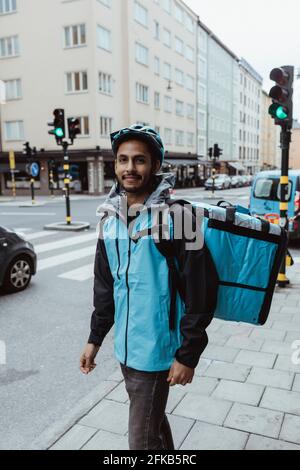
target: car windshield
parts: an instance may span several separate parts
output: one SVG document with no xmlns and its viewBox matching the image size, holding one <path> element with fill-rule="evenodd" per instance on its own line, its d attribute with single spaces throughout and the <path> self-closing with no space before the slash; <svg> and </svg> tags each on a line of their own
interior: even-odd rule
<svg viewBox="0 0 300 470">
<path fill-rule="evenodd" d="M 260 199 L 264 199 L 276 201 L 280 201 L 280 182 L 279 178 L 259 178 L 256 182 L 254 190 L 254 197 Z M 286 197 L 286 201 L 290 201 L 291 195 L 292 183 L 293 182 L 289 181 L 288 189 L 288 193 Z"/>
</svg>

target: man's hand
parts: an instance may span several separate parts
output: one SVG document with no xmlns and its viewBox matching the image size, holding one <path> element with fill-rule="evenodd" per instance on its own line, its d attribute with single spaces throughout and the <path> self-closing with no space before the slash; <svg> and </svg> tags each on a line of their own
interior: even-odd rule
<svg viewBox="0 0 300 470">
<path fill-rule="evenodd" d="M 87 344 L 80 358 L 80 369 L 82 373 L 87 374 L 88 374 L 93 371 L 96 366 L 94 360 L 101 346 L 97 346 L 93 344 Z"/>
<path fill-rule="evenodd" d="M 172 365 L 167 380 L 169 382 L 170 386 L 173 386 L 177 384 L 180 384 L 184 386 L 188 383 L 192 383 L 193 378 L 194 374 L 194 369 L 187 367 L 175 360 Z"/>
</svg>

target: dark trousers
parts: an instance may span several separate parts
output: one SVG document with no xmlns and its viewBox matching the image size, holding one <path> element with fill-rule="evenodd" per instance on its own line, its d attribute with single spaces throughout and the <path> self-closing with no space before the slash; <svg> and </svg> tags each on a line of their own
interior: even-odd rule
<svg viewBox="0 0 300 470">
<path fill-rule="evenodd" d="M 130 399 L 129 422 L 129 450 L 174 450 L 174 445 L 170 426 L 165 413 L 169 391 L 169 384 L 167 381 L 168 371 L 156 372 L 142 372 L 128 367 L 121 364 L 121 368 L 125 381 L 126 389 Z"/>
</svg>

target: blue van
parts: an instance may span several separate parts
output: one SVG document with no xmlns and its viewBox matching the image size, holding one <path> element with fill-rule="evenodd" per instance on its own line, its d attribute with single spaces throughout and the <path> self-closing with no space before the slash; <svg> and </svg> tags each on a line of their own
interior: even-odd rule
<svg viewBox="0 0 300 470">
<path fill-rule="evenodd" d="M 281 173 L 278 169 L 271 171 L 264 171 L 257 174 L 254 179 L 251 190 L 250 209 L 251 215 L 258 216 L 262 216 L 275 224 L 279 222 L 280 214 L 279 203 L 280 205 L 280 179 Z M 289 170 L 289 185 L 287 198 L 288 206 L 288 211 L 290 239 L 300 239 L 300 170 Z"/>
</svg>

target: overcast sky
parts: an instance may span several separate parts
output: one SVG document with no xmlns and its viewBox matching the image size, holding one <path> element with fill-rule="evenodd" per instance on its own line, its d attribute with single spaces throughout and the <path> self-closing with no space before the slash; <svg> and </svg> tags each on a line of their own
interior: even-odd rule
<svg viewBox="0 0 300 470">
<path fill-rule="evenodd" d="M 237 56 L 245 58 L 260 74 L 264 79 L 264 89 L 268 92 L 273 82 L 269 82 L 269 74 L 272 68 L 282 65 L 294 65 L 296 72 L 300 69 L 300 0 L 295 0 L 185 0 L 185 3 L 199 15 L 201 21 L 209 27 Z M 300 79 L 295 84 L 294 102 L 295 106 L 295 117 L 300 118 Z"/>
</svg>

